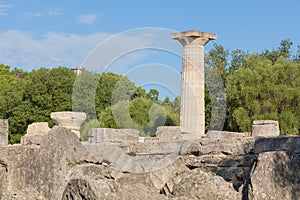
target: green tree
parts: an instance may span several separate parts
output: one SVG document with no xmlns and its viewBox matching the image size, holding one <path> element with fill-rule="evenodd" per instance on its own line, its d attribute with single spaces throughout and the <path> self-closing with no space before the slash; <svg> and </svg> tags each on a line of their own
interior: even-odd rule
<svg viewBox="0 0 300 200">
<path fill-rule="evenodd" d="M 291 48 L 293 44 L 291 40 L 290 39 L 286 39 L 281 41 L 280 45 L 276 51 L 276 49 L 272 49 L 272 51 L 268 50 L 265 50 L 262 54 L 264 57 L 272 61 L 273 63 L 279 60 L 281 57 L 285 59 L 290 59 L 291 57 Z"/>
<path fill-rule="evenodd" d="M 112 109 L 113 106 L 109 106 L 110 107 L 106 107 L 101 113 L 98 113 L 99 123 L 100 121 L 100 127 L 105 128 L 119 128 L 116 122 L 115 121 L 113 114 Z M 115 106 L 119 105 L 117 104 L 115 105 L 114 106 Z M 121 106 L 120 106 L 121 108 L 123 107 Z M 121 103 L 120 101 L 119 103 Z M 120 111 L 122 111 L 121 109 Z"/>
<path fill-rule="evenodd" d="M 11 116 L 12 112 L 12 109 L 19 105 L 21 103 L 24 90 L 23 85 L 25 84 L 25 80 L 23 78 L 19 78 L 16 74 L 12 73 L 9 71 L 9 67 L 4 65 L 1 67 L 0 65 L 0 72 L 1 70 L 0 77 L 0 89 L 1 87 L 0 94 L 0 117 L 3 118 L 7 119 Z"/>
<path fill-rule="evenodd" d="M 134 83 L 129 80 L 127 76 L 123 76 L 112 73 L 104 73 L 99 75 L 99 81 L 97 87 L 96 97 L 95 100 L 97 114 L 102 112 L 108 107 L 116 104 L 120 101 L 133 99 L 140 95 L 143 92 L 141 88 L 137 88 Z"/>
<path fill-rule="evenodd" d="M 159 95 L 159 91 L 155 89 L 150 89 L 148 93 L 146 94 L 147 98 L 151 99 L 152 101 L 157 102 L 158 100 Z"/>
<path fill-rule="evenodd" d="M 135 98 L 131 103 L 129 109 L 130 115 L 133 120 L 138 126 L 145 127 L 151 120 L 150 116 L 149 115 L 149 111 L 151 107 L 154 103 L 151 99 L 139 98 Z"/>
<path fill-rule="evenodd" d="M 99 79 L 99 74 L 88 71 L 85 69 L 83 69 L 81 74 L 80 75 L 76 77 L 72 91 L 72 107 L 73 111 L 81 112 L 85 112 L 87 116 L 87 121 L 98 118 L 97 117 L 96 112 L 96 108 L 95 104 L 99 106 L 99 102 L 98 102 L 96 97 L 97 91 L 97 86 Z"/>
<path fill-rule="evenodd" d="M 246 63 L 246 59 L 248 58 L 249 54 L 246 53 L 242 50 L 239 49 L 231 51 L 230 56 L 231 56 L 231 60 L 228 71 L 231 72 L 233 72 L 237 70 L 242 67 L 244 67 Z"/>
<path fill-rule="evenodd" d="M 148 135 L 152 137 L 155 136 L 157 128 L 157 127 L 165 125 L 166 122 L 167 114 L 165 110 L 165 108 L 158 104 L 153 104 L 149 110 L 149 113 L 150 121 L 144 128 L 144 132 Z"/>
<path fill-rule="evenodd" d="M 167 113 L 166 126 L 179 126 L 180 124 L 180 104 L 181 100 L 180 96 L 176 96 L 174 100 L 169 103 L 169 105 L 165 105 L 164 108 L 165 108 Z"/>
<path fill-rule="evenodd" d="M 134 91 L 132 97 L 131 95 L 131 100 L 135 99 L 136 98 L 141 97 L 146 98 L 146 93 L 145 89 L 139 86 L 137 87 L 136 87 Z"/>
<path fill-rule="evenodd" d="M 12 73 L 17 80 L 17 87 L 21 90 L 13 93 L 18 95 L 18 102 L 14 102 L 12 99 L 7 101 L 12 105 L 17 103 L 11 110 L 8 117 L 10 125 L 10 130 L 9 130 L 11 142 L 18 142 L 20 136 L 25 134 L 28 125 L 34 122 L 40 122 L 42 121 L 49 122 L 50 126 L 54 124 L 50 118 L 50 113 L 54 111 L 63 111 L 72 109 L 72 105 L 71 101 L 72 97 L 72 92 L 75 76 L 71 69 L 61 67 L 52 69 L 41 68 L 37 70 L 34 70 L 27 74 L 20 76 L 20 70 L 13 70 Z"/>
<path fill-rule="evenodd" d="M 59 68 L 54 68 L 50 70 L 49 74 L 48 85 L 48 93 L 51 95 L 52 99 L 51 105 L 52 109 L 51 111 L 67 111 L 72 110 L 72 97 L 74 84 L 76 76 L 76 75 L 73 71 L 68 68 L 62 67 L 57 67 Z"/>
<path fill-rule="evenodd" d="M 24 132 L 24 130 L 19 130 L 21 131 L 16 130 L 15 126 L 13 125 L 19 125 L 12 119 L 15 115 L 15 109 L 21 105 L 23 103 L 22 100 L 24 92 L 24 87 L 23 87 L 26 81 L 24 79 L 26 73 L 21 70 L 15 70 L 10 71 L 10 67 L 6 65 L 0 65 L 0 89 L 1 87 L 0 94 L 0 118 L 7 119 L 9 120 L 9 135 L 10 143 L 18 142 L 20 138 Z M 17 76 L 20 74 L 16 72 L 22 72 L 24 76 Z M 16 134 L 11 134 L 12 132 Z"/>
<path fill-rule="evenodd" d="M 300 45 L 297 46 L 297 51 L 295 55 L 293 57 L 293 61 L 297 63 L 300 63 Z"/>
<path fill-rule="evenodd" d="M 225 82 L 227 78 L 228 71 L 227 67 L 228 63 L 229 51 L 220 45 L 214 45 L 213 49 L 209 51 L 205 58 L 206 58 L 205 63 L 205 129 L 208 130 L 210 129 L 215 130 L 222 130 L 226 116 L 226 99 Z"/>
<path fill-rule="evenodd" d="M 226 79 L 227 67 L 229 54 L 229 50 L 224 48 L 223 46 L 215 44 L 213 49 L 211 49 L 205 57 L 205 58 L 206 69 L 215 68 L 218 72 L 224 83 Z"/>
<path fill-rule="evenodd" d="M 164 106 L 164 107 L 166 111 L 166 119 L 165 126 L 179 126 L 180 124 L 180 110 L 176 108 L 174 108 L 170 106 Z"/>
<path fill-rule="evenodd" d="M 229 75 L 226 83 L 228 102 L 230 102 L 229 107 L 228 127 L 232 130 L 237 131 L 250 131 L 252 122 L 253 120 L 262 119 L 270 119 L 279 120 L 282 134 L 299 134 L 299 104 L 300 95 L 299 91 L 300 85 L 300 68 L 298 64 L 291 61 L 282 56 L 277 60 L 275 61 L 265 57 L 265 55 L 253 54 L 247 59 L 245 67 L 240 69 Z"/>
</svg>

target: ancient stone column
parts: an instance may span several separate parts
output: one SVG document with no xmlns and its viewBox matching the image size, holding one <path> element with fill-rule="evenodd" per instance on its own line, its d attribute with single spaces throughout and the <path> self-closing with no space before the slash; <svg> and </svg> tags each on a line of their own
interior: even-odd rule
<svg viewBox="0 0 300 200">
<path fill-rule="evenodd" d="M 182 75 L 181 92 L 181 101 L 180 122 L 180 126 L 183 133 L 189 133 L 189 138 L 194 139 L 198 139 L 205 134 L 205 103 L 204 99 L 205 95 L 204 87 L 205 89 L 204 62 L 204 47 L 208 42 L 210 40 L 215 40 L 217 35 L 193 30 L 191 31 L 176 33 L 172 34 L 171 38 L 177 40 L 184 46 L 183 53 Z"/>
<path fill-rule="evenodd" d="M 3 146 L 8 145 L 8 120 L 6 119 L 0 119 L 0 146 Z"/>
</svg>

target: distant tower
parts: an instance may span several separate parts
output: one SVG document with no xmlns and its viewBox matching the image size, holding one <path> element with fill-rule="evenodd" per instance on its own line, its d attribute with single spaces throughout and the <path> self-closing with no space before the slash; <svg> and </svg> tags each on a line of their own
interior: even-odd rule
<svg viewBox="0 0 300 200">
<path fill-rule="evenodd" d="M 182 80 L 181 97 L 180 125 L 183 132 L 190 133 L 192 139 L 200 139 L 204 135 L 205 131 L 205 103 L 204 99 L 205 93 L 204 89 L 205 85 L 204 68 L 204 46 L 211 40 L 215 40 L 217 35 L 209 33 L 192 30 L 193 31 L 181 32 L 172 34 L 171 38 L 178 40 L 183 46 Z"/>
<path fill-rule="evenodd" d="M 73 70 L 76 75 L 79 76 L 81 74 L 82 70 L 82 68 L 80 67 L 74 67 L 70 69 Z"/>
</svg>

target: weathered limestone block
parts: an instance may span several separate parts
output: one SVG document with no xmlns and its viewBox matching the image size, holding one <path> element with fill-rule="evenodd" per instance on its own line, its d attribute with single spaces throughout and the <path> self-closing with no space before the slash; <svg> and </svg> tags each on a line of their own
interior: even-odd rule
<svg viewBox="0 0 300 200">
<path fill-rule="evenodd" d="M 67 186 L 64 191 L 62 198 L 62 200 L 71 200 L 76 199 L 80 200 L 84 199 L 89 200 L 101 200 L 118 199 L 117 191 L 114 183 L 113 180 L 108 179 L 104 178 L 97 179 L 94 177 L 89 178 L 86 176 L 81 177 L 83 178 L 76 178 L 72 179 L 68 182 Z M 93 172 L 97 173 L 96 171 Z"/>
<path fill-rule="evenodd" d="M 25 195 L 29 191 L 25 188 L 34 188 L 40 194 L 41 198 L 36 199 L 43 199 L 42 197 L 53 200 L 60 200 L 63 193 L 64 178 L 65 178 L 67 164 L 66 159 L 62 151 L 58 149 L 45 149 L 35 148 L 31 146 L 11 145 L 12 146 L 0 147 L 0 178 L 0 189 L 0 200 L 2 195 L 6 193 L 9 197 L 9 189 L 20 191 L 16 194 Z M 35 195 L 34 191 L 31 191 L 31 195 Z M 26 197 L 31 197 L 30 195 Z"/>
<path fill-rule="evenodd" d="M 163 155 L 172 154 L 181 155 L 186 153 L 192 143 L 190 140 L 180 140 L 162 141 L 156 140 L 158 141 L 153 141 L 149 140 L 151 141 L 146 141 L 141 143 L 139 142 L 123 142 L 119 143 L 119 147 L 123 149 L 124 149 L 125 152 L 129 153 L 150 154 L 159 154 Z"/>
<path fill-rule="evenodd" d="M 165 195 L 159 193 L 159 192 L 160 191 L 153 187 L 152 181 L 151 180 L 149 174 L 143 173 L 137 173 L 133 174 L 125 174 L 120 178 L 117 179 L 116 182 L 118 189 L 119 198 L 121 199 L 128 200 L 126 199 L 135 200 L 147 199 L 152 200 L 163 200 L 167 199 Z"/>
<path fill-rule="evenodd" d="M 48 122 L 35 122 L 37 123 L 33 123 L 29 125 L 28 126 L 26 135 L 28 136 L 39 135 L 46 135 L 50 129 L 48 126 Z"/>
<path fill-rule="evenodd" d="M 143 138 L 144 141 L 142 142 L 154 142 L 159 141 L 159 138 L 157 137 L 143 137 L 144 139 Z"/>
<path fill-rule="evenodd" d="M 66 158 L 70 164 L 74 164 L 82 162 L 83 161 L 96 162 L 99 160 L 96 160 L 82 144 L 78 139 L 78 138 L 75 133 L 63 127 L 59 126 L 54 126 L 49 132 L 46 136 L 44 136 L 41 142 L 40 147 L 42 149 L 61 149 L 64 153 Z"/>
<path fill-rule="evenodd" d="M 195 169 L 190 171 L 180 174 L 176 177 L 170 181 L 165 190 L 169 190 L 173 197 L 180 199 L 195 199 L 212 200 L 210 199 L 219 200 L 229 199 L 232 200 L 237 200 L 241 199 L 241 195 L 236 191 L 234 189 L 231 183 L 226 182 L 223 178 L 212 173 L 203 172 L 199 169 Z"/>
<path fill-rule="evenodd" d="M 51 114 L 51 118 L 56 125 L 62 126 L 72 131 L 73 132 L 80 138 L 80 127 L 82 123 L 86 120 L 86 114 L 83 112 L 52 112 Z"/>
<path fill-rule="evenodd" d="M 32 145 L 30 144 L 40 145 L 41 142 L 43 138 L 48 132 L 50 129 L 47 122 L 37 122 L 29 125 L 27 129 L 27 133 L 23 136 L 21 138 L 21 144 L 24 145 Z"/>
<path fill-rule="evenodd" d="M 89 142 L 92 143 L 111 142 L 133 141 L 138 142 L 139 140 L 139 131 L 134 129 L 120 129 L 102 128 L 94 128 L 90 130 L 89 135 Z"/>
<path fill-rule="evenodd" d="M 132 142 L 128 141 L 130 142 L 121 142 L 119 145 L 119 147 L 123 149 L 125 152 L 130 153 L 145 153 L 143 154 L 154 152 L 154 144 L 157 142 L 155 141 L 136 142 Z"/>
<path fill-rule="evenodd" d="M 199 154 L 199 155 L 215 153 L 214 154 L 222 153 L 228 155 L 233 155 L 247 153 L 245 152 L 249 149 L 245 148 L 248 144 L 248 143 L 252 142 L 252 138 L 250 138 L 244 137 L 246 138 L 233 139 L 235 138 L 221 139 L 217 141 L 208 139 L 207 139 L 200 141 Z"/>
<path fill-rule="evenodd" d="M 208 136 L 206 137 L 213 141 L 217 141 L 223 139 L 235 138 L 239 138 L 250 137 L 250 133 L 246 133 L 232 132 L 223 131 L 209 130 L 206 135 Z"/>
<path fill-rule="evenodd" d="M 300 199 L 300 159 L 299 154 L 293 154 L 282 151 L 278 151 L 276 152 L 267 152 L 259 154 L 257 162 L 253 166 L 252 172 L 249 178 L 246 182 L 241 189 L 244 199 L 254 200 L 267 199 L 274 199 L 279 200 L 283 199 L 288 200 Z"/>
<path fill-rule="evenodd" d="M 165 167 L 149 173 L 118 173 L 118 176 L 115 176 L 116 171 L 109 166 L 104 164 L 83 164 L 73 167 L 68 173 L 69 180 L 63 195 L 63 199 L 75 199 L 81 197 L 85 197 L 85 199 L 137 199 L 137 200 L 145 198 L 150 199 L 167 199 L 165 195 L 158 193 L 164 187 L 167 182 L 177 176 L 177 175 L 189 170 L 181 161 L 177 161 Z"/>
<path fill-rule="evenodd" d="M 252 136 L 255 137 L 275 137 L 280 135 L 280 132 L 279 125 L 278 121 L 270 120 L 255 120 L 254 122 L 253 120 L 252 131 Z"/>
<path fill-rule="evenodd" d="M 6 119 L 0 119 L 0 146 L 7 145 L 8 143 L 8 120 Z"/>
<path fill-rule="evenodd" d="M 109 163 L 110 165 L 111 166 L 118 170 L 123 171 L 132 172 L 132 163 L 130 159 L 130 156 L 122 149 L 115 144 L 109 143 L 91 143 L 86 142 L 82 143 L 87 150 L 100 162 L 104 161 Z"/>
<path fill-rule="evenodd" d="M 178 160 L 172 161 L 169 165 L 159 168 L 157 166 L 157 170 L 155 170 L 151 171 L 149 175 L 153 185 L 156 189 L 161 190 L 165 185 L 168 181 L 174 178 L 179 174 L 190 171 L 189 170 L 189 168 L 185 166 L 185 165 L 182 161 L 177 159 Z"/>
<path fill-rule="evenodd" d="M 127 152 L 116 144 L 107 142 L 99 143 L 90 143 L 86 142 L 82 143 L 89 152 L 94 155 L 97 160 L 107 162 L 113 167 L 118 170 L 123 172 L 140 173 L 144 173 L 153 171 L 161 169 L 175 162 L 178 158 L 178 154 L 188 148 L 189 144 L 187 140 L 186 142 L 182 143 L 175 143 L 167 144 L 167 142 L 163 143 L 159 142 L 163 145 L 158 149 L 152 149 L 152 152 L 142 152 L 144 153 L 136 152 Z M 135 143 L 138 144 L 146 144 L 144 143 Z"/>
<path fill-rule="evenodd" d="M 37 200 L 46 200 L 46 198 L 38 192 L 35 188 L 31 187 L 24 187 L 26 188 L 16 189 L 10 189 L 4 193 L 1 199 L 2 200 L 28 200 L 32 199 Z"/>
<path fill-rule="evenodd" d="M 237 192 L 240 187 L 249 176 L 251 172 L 252 167 L 257 158 L 257 154 L 246 154 L 242 155 L 228 156 L 224 158 L 217 163 L 217 169 L 215 172 L 217 175 L 223 177 L 227 182 L 231 182 L 236 190 L 237 190 Z"/>
<path fill-rule="evenodd" d="M 263 137 L 255 139 L 255 143 L 254 143 L 252 152 L 255 153 L 260 153 L 274 151 L 279 151 L 296 152 L 300 152 L 300 137 L 298 136 L 278 136 L 280 137 L 267 138 L 263 138 Z"/>
<path fill-rule="evenodd" d="M 160 139 L 158 140 L 163 140 L 167 141 L 179 139 L 181 138 L 181 131 L 180 127 L 176 126 L 160 126 L 162 127 L 158 127 L 157 126 L 156 137 Z"/>
<path fill-rule="evenodd" d="M 118 186 L 118 191 L 121 193 L 122 199 L 142 199 L 148 197 L 145 199 L 167 199 L 165 195 L 158 193 L 166 186 L 167 182 L 171 180 L 180 174 L 190 170 L 179 160 L 175 160 L 175 161 L 162 168 L 157 168 L 156 170 L 145 173 L 134 173 L 130 174 L 126 173 L 116 178 L 116 183 Z"/>
</svg>

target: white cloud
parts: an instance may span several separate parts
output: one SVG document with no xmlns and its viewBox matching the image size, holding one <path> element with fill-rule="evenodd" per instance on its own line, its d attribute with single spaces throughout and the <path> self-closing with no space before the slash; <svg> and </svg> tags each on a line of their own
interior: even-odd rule
<svg viewBox="0 0 300 200">
<path fill-rule="evenodd" d="M 0 16 L 3 16 L 8 15 L 8 9 L 13 6 L 9 4 L 0 4 Z"/>
<path fill-rule="evenodd" d="M 90 69 L 103 71 L 104 70 L 113 71 L 122 74 L 127 71 L 131 66 L 143 64 L 146 62 L 157 62 L 157 60 L 150 60 L 155 56 L 152 54 L 156 53 L 153 50 L 165 52 L 168 52 L 175 55 L 181 55 L 182 49 L 181 45 L 175 41 L 170 38 L 172 31 L 167 29 L 146 27 L 147 28 L 134 29 L 127 31 L 114 35 L 103 42 L 96 47 L 86 58 L 83 63 L 84 66 L 89 66 Z M 164 62 L 163 60 L 159 60 L 160 63 Z"/>
<path fill-rule="evenodd" d="M 33 15 L 36 17 L 40 17 L 44 15 L 40 12 L 35 12 L 37 13 L 33 13 Z"/>
<path fill-rule="evenodd" d="M 28 12 L 23 14 L 22 18 L 29 18 L 42 17 L 43 15 L 43 13 L 38 11 L 39 12 Z"/>
<path fill-rule="evenodd" d="M 49 9 L 48 11 L 48 15 L 51 16 L 58 16 L 63 14 L 61 9 Z"/>
<path fill-rule="evenodd" d="M 62 13 L 63 15 L 62 10 L 58 9 L 49 9 L 49 10 L 44 12 L 42 11 L 30 12 L 24 13 L 22 17 L 25 18 L 30 18 L 41 17 L 45 17 L 50 16 L 50 17 L 62 15 Z"/>
<path fill-rule="evenodd" d="M 143 59 L 150 55 L 148 51 L 140 51 L 140 49 L 144 50 L 148 48 L 165 49 L 176 54 L 181 54 L 182 48 L 179 43 L 170 39 L 170 32 L 153 31 L 146 29 L 138 29 L 133 31 L 125 32 L 115 35 L 107 33 L 98 33 L 87 35 L 80 35 L 50 32 L 42 36 L 38 36 L 37 40 L 33 33 L 15 30 L 0 32 L 0 64 L 6 64 L 15 67 L 22 68 L 26 70 L 30 70 L 34 68 L 45 67 L 51 67 L 64 66 L 68 67 L 77 66 L 82 66 L 94 71 L 103 71 L 108 65 L 111 70 L 122 73 L 127 71 L 130 65 L 134 65 L 138 62 L 145 62 Z"/>
<path fill-rule="evenodd" d="M 13 30 L 0 33 L 0 47 L 1 51 L 0 58 L 0 63 L 6 64 L 17 67 L 27 69 L 37 68 L 41 66 L 47 67 L 68 66 L 79 66 L 85 57 L 99 42 L 110 36 L 110 34 L 104 33 L 98 33 L 85 36 L 81 36 L 72 34 L 52 33 L 49 33 L 43 36 L 42 39 L 35 39 L 31 33 Z"/>
<path fill-rule="evenodd" d="M 77 21 L 77 22 L 81 24 L 85 24 L 89 25 L 93 24 L 97 21 L 99 14 L 86 14 L 78 16 Z"/>
<path fill-rule="evenodd" d="M 46 34 L 41 36 L 35 37 L 34 33 L 15 30 L 0 32 L 0 64 L 6 64 L 12 67 L 22 68 L 27 71 L 41 67 L 53 67 L 62 66 L 69 67 L 80 66 L 96 72 L 111 71 L 128 76 L 139 85 L 144 86 L 155 85 L 164 88 L 167 92 L 161 91 L 160 96 L 164 97 L 167 95 L 174 97 L 179 94 L 180 88 L 180 70 L 175 71 L 170 68 L 175 66 L 172 60 L 165 57 L 160 60 L 155 60 L 156 64 L 148 58 L 156 55 L 151 54 L 151 49 L 159 50 L 169 52 L 176 55 L 182 55 L 182 46 L 177 42 L 170 38 L 171 30 L 156 28 L 146 28 L 144 29 L 137 29 L 117 34 L 103 33 L 103 32 L 87 35 L 80 35 L 52 32 Z M 181 58 L 179 64 L 181 67 Z"/>
</svg>

